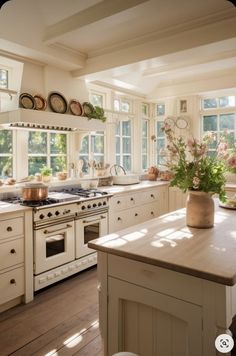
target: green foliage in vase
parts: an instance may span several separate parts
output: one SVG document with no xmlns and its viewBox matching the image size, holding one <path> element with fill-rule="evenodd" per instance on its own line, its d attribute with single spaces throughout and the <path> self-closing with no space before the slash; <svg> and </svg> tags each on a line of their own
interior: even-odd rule
<svg viewBox="0 0 236 356">
<path fill-rule="evenodd" d="M 179 188 L 184 192 L 188 190 L 201 191 L 219 195 L 220 200 L 225 201 L 226 199 L 226 194 L 224 189 L 226 168 L 224 162 L 215 157 L 207 156 L 209 137 L 204 138 L 202 142 L 198 142 L 195 138 L 190 138 L 186 141 L 181 137 L 175 137 L 174 132 L 168 123 L 164 123 L 163 130 L 167 139 L 167 143 L 166 164 L 173 174 L 173 177 L 170 183 L 171 186 L 175 186 Z"/>
</svg>

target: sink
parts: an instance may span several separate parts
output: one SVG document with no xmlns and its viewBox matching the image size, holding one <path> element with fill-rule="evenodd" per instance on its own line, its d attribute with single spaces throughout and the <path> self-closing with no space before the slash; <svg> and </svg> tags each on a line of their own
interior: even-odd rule
<svg viewBox="0 0 236 356">
<path fill-rule="evenodd" d="M 125 175 L 118 175 L 112 176 L 113 180 L 113 184 L 116 185 L 127 185 L 140 183 L 140 180 L 138 175 L 133 174 L 128 175 L 129 174 Z"/>
</svg>

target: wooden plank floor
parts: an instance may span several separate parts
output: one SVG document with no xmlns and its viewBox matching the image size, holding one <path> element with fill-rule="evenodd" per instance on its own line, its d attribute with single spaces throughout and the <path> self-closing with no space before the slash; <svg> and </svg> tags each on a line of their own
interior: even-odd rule
<svg viewBox="0 0 236 356">
<path fill-rule="evenodd" d="M 13 308 L 0 314 L 0 356 L 31 356 L 62 356 L 66 355 L 87 356 L 103 356 L 102 346 L 98 326 L 98 304 L 96 267 L 94 267 L 47 289 L 42 290 L 41 292 L 35 295 L 34 301 L 25 305 L 21 305 Z"/>
</svg>

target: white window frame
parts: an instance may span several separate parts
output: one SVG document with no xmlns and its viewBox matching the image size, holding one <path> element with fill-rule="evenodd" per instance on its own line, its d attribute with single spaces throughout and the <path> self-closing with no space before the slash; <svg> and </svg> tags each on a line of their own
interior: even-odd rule
<svg viewBox="0 0 236 356">
<path fill-rule="evenodd" d="M 117 121 L 116 125 L 119 124 L 120 126 L 120 135 L 115 134 L 115 141 L 118 136 L 120 140 L 120 152 L 118 155 L 115 147 L 115 162 L 117 162 L 116 160 L 117 156 L 120 156 L 120 165 L 124 167 L 124 156 L 130 156 L 131 158 L 131 164 L 130 171 L 127 172 L 131 172 L 133 168 L 133 122 L 132 118 L 128 117 L 125 119 L 124 119 Z M 122 133 L 122 122 L 125 122 L 130 121 L 131 129 L 131 131 L 130 136 L 124 136 Z M 123 148 L 122 139 L 124 138 L 130 138 L 131 142 L 130 141 L 131 148 L 131 152 L 129 153 L 123 153 Z"/>
<path fill-rule="evenodd" d="M 92 104 L 93 105 L 94 105 L 96 104 L 93 104 L 92 98 L 93 95 L 101 96 L 102 98 L 102 108 L 105 108 L 106 106 L 106 95 L 105 93 L 93 90 L 92 89 L 89 93 L 89 97 L 90 101 Z"/>
<path fill-rule="evenodd" d="M 12 131 L 12 153 L 0 153 L 0 157 L 11 157 L 12 159 L 12 176 L 15 177 L 16 177 L 16 158 L 17 160 L 16 154 L 17 150 L 16 149 L 16 130 L 9 129 L 3 128 L 0 132 L 3 131 Z"/>
<path fill-rule="evenodd" d="M 157 150 L 158 140 L 163 140 L 164 142 L 164 149 L 166 146 L 166 138 L 162 136 L 158 136 L 157 127 L 157 123 L 165 124 L 164 123 L 164 119 L 163 116 L 161 120 L 160 118 L 154 120 L 155 130 L 155 149 L 154 153 L 155 159 L 155 165 L 160 166 L 165 166 L 164 163 L 160 162 L 158 158 L 159 158 Z"/>
</svg>

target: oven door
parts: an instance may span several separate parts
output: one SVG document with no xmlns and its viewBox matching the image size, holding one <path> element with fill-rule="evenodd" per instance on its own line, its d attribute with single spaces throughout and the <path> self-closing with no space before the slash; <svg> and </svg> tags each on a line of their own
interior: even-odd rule
<svg viewBox="0 0 236 356">
<path fill-rule="evenodd" d="M 74 260 L 75 257 L 74 220 L 63 223 L 52 225 L 48 227 L 41 228 L 34 231 L 34 274 L 39 274 L 46 271 Z"/>
<path fill-rule="evenodd" d="M 96 239 L 107 234 L 108 232 L 108 216 L 107 212 L 98 214 L 89 216 L 76 220 L 76 242 L 75 240 L 76 248 L 76 259 L 92 253 L 96 251 L 87 247 L 87 243 L 92 240 Z"/>
</svg>

